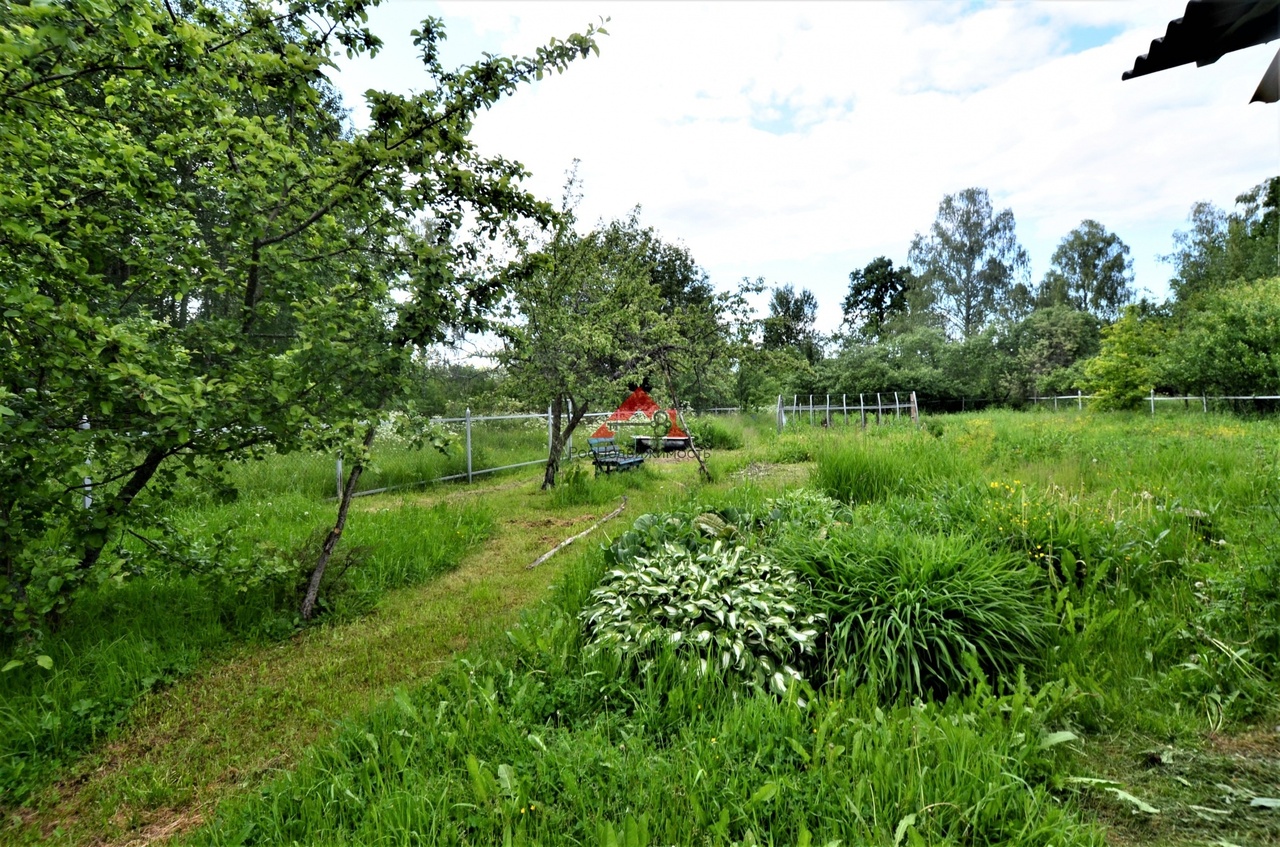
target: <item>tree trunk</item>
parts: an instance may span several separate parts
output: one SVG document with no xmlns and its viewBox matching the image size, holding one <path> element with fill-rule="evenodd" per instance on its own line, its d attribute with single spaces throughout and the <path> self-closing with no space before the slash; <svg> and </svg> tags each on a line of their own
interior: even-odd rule
<svg viewBox="0 0 1280 847">
<path fill-rule="evenodd" d="M 88 544 L 83 552 L 79 566 L 80 571 L 94 567 L 108 543 L 111 520 L 122 515 L 155 475 L 164 459 L 170 455 L 170 451 L 157 447 L 151 449 L 142 463 L 134 471 L 127 482 L 105 507 L 105 522 L 102 534 L 98 539 Z"/>
<path fill-rule="evenodd" d="M 669 360 L 663 360 L 663 368 L 672 402 L 681 428 L 689 437 L 690 449 L 698 463 L 700 476 L 705 482 L 712 482 L 712 477 L 685 421 L 675 389 L 674 379 L 672 374 Z"/>
<path fill-rule="evenodd" d="M 363 470 L 367 455 L 377 433 L 377 420 L 371 422 L 363 442 L 364 448 L 360 460 L 353 465 L 340 500 L 338 514 L 334 527 L 327 536 L 309 582 L 300 610 L 300 614 L 303 620 L 309 620 L 313 613 L 322 580 L 328 563 L 344 530 L 350 505 Z"/>
<path fill-rule="evenodd" d="M 584 401 L 574 406 L 568 422 L 562 432 L 561 425 L 565 398 L 557 396 L 552 404 L 552 423 L 553 437 L 542 486 L 543 490 L 554 487 L 559 468 L 559 459 L 569 438 L 585 415 L 587 410 L 587 402 Z"/>
</svg>

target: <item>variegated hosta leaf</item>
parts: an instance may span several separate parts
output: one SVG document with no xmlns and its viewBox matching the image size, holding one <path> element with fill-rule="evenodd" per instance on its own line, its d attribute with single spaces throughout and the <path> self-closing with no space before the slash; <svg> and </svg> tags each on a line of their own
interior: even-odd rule
<svg viewBox="0 0 1280 847">
<path fill-rule="evenodd" d="M 809 587 L 791 572 L 740 546 L 727 546 L 719 539 L 710 547 L 692 551 L 678 544 L 663 542 L 647 555 L 631 557 L 607 572 L 580 616 L 592 646 L 643 654 L 660 645 L 685 645 L 699 655 L 699 666 L 704 672 L 708 661 L 743 674 L 757 685 L 784 693 L 789 680 L 801 678 L 788 661 L 814 652 L 817 633 L 825 623 L 823 615 L 804 612 Z"/>
</svg>

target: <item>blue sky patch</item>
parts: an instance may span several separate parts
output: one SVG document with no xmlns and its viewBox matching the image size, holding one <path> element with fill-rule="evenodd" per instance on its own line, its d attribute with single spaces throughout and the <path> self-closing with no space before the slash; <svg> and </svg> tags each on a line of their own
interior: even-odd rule
<svg viewBox="0 0 1280 847">
<path fill-rule="evenodd" d="M 1118 25 L 1108 26 L 1079 26 L 1070 28 L 1064 33 L 1067 43 L 1067 54 L 1074 54 L 1107 44 L 1125 31 L 1125 27 Z"/>
<path fill-rule="evenodd" d="M 785 135 L 801 131 L 804 127 L 798 122 L 800 110 L 785 102 L 774 101 L 765 106 L 759 107 L 754 110 L 749 122 L 752 128 L 776 135 Z"/>
</svg>

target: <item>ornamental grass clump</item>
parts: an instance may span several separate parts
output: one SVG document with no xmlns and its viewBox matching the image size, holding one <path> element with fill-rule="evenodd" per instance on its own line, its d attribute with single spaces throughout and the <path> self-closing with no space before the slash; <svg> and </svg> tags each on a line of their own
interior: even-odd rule
<svg viewBox="0 0 1280 847">
<path fill-rule="evenodd" d="M 850 443 L 826 446 L 817 452 L 813 478 L 813 486 L 833 498 L 852 504 L 871 503 L 913 491 L 921 485 L 925 476 L 925 468 L 919 457 L 895 443 L 875 445 L 874 449 L 864 444 Z"/>
<path fill-rule="evenodd" d="M 580 616 L 586 630 L 589 650 L 611 649 L 642 658 L 673 652 L 690 657 L 703 674 L 712 665 L 737 675 L 750 685 L 784 694 L 793 682 L 802 679 L 802 663 L 813 654 L 824 616 L 808 610 L 810 600 L 806 584 L 792 572 L 743 547 L 717 541 L 707 548 L 694 550 L 668 542 L 655 551 L 629 558 L 606 573 Z"/>
<path fill-rule="evenodd" d="M 817 608 L 828 617 L 828 630 L 823 646 L 823 664 L 830 677 L 841 675 L 876 686 L 883 699 L 944 697 L 973 683 L 973 667 L 989 680 L 1010 677 L 1021 666 L 1038 666 L 1048 632 L 1027 564 L 1015 554 L 991 551 L 964 536 L 945 537 L 842 527 L 824 540 L 806 542 L 797 538 L 777 550 L 780 562 L 808 576 Z"/>
</svg>

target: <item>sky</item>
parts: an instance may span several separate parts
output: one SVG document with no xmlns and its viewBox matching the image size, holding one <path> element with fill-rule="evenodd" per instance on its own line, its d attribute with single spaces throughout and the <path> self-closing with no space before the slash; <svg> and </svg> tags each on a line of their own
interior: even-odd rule
<svg viewBox="0 0 1280 847">
<path fill-rule="evenodd" d="M 1190 65 L 1123 82 L 1120 77 L 1185 8 L 1185 0 L 1040 0 L 1036 2 L 740 2 L 541 2 L 384 0 L 369 16 L 369 28 L 386 43 L 378 57 L 341 60 L 335 78 L 359 127 L 367 122 L 363 92 L 371 88 L 409 93 L 429 84 L 408 34 L 427 16 L 443 18 L 448 37 L 441 54 L 447 66 L 464 65 L 487 53 L 529 55 L 539 46 L 607 19 L 596 56 L 522 89 L 478 117 L 472 136 L 481 152 L 521 161 L 532 174 L 525 187 L 558 205 L 566 172 L 578 158 L 584 194 L 577 216 L 589 226 L 641 206 L 641 220 L 671 242 L 683 242 L 719 290 L 734 289 L 743 277 L 811 289 L 819 302 L 818 330 L 837 330 L 849 273 L 881 255 L 904 264 L 913 235 L 929 230 L 943 196 L 971 187 L 986 188 L 996 209 L 1011 208 L 1031 262 L 1031 283 L 1041 281 L 1056 245 L 1084 219 L 1096 219 L 1130 246 L 1137 289 L 1158 300 L 1167 296 L 1171 265 L 1160 261 L 1197 200 L 1231 208 L 1236 196 L 1280 171 L 1280 106 L 1248 102 L 1274 53 L 1276 43 L 1231 53 L 1204 69 Z"/>
</svg>

